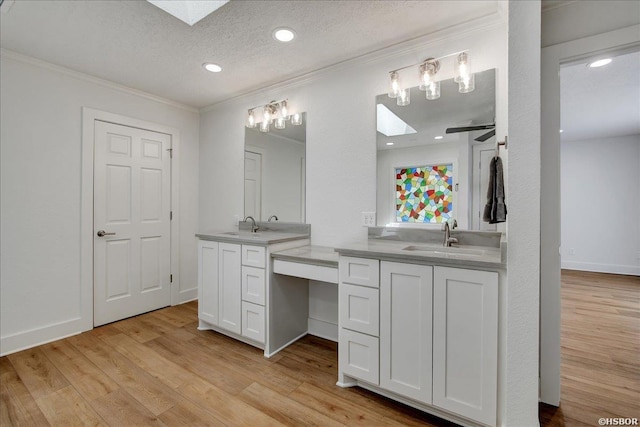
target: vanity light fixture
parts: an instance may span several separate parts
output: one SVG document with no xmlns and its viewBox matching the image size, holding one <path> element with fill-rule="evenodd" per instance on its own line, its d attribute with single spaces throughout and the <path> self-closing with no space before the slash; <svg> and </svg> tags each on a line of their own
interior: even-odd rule
<svg viewBox="0 0 640 427">
<path fill-rule="evenodd" d="M 601 67 L 607 65 L 612 62 L 612 59 L 610 58 L 605 58 L 597 60 L 588 63 L 588 67 L 591 68 L 596 68 Z"/>
<path fill-rule="evenodd" d="M 217 64 L 213 63 L 204 63 L 203 66 L 206 70 L 215 73 L 217 73 L 222 71 L 222 67 Z"/>
<path fill-rule="evenodd" d="M 301 125 L 303 122 L 302 114 L 298 113 L 290 114 L 289 107 L 287 99 L 276 101 L 272 101 L 267 104 L 253 107 L 248 109 L 248 113 L 245 126 L 248 128 L 254 128 L 258 125 L 261 132 L 269 132 L 273 123 L 275 129 L 285 129 L 287 120 L 293 125 Z M 256 110 L 258 111 L 256 118 Z"/>
<path fill-rule="evenodd" d="M 275 39 L 279 41 L 284 43 L 292 41 L 295 37 L 295 32 L 292 30 L 288 28 L 282 27 L 275 29 L 272 34 L 274 38 Z"/>
<path fill-rule="evenodd" d="M 469 51 L 463 51 L 450 54 L 437 58 L 428 58 L 420 63 L 403 67 L 389 72 L 389 86 L 388 97 L 395 98 L 398 106 L 405 106 L 410 104 L 410 92 L 409 87 L 405 87 L 400 78 L 400 71 L 418 65 L 419 89 L 426 92 L 426 99 L 431 100 L 435 100 L 439 98 L 441 93 L 440 82 L 436 78 L 443 59 L 455 56 L 454 65 L 454 70 L 455 76 L 454 81 L 459 83 L 459 93 L 467 93 L 475 90 L 475 75 L 471 72 Z"/>
</svg>

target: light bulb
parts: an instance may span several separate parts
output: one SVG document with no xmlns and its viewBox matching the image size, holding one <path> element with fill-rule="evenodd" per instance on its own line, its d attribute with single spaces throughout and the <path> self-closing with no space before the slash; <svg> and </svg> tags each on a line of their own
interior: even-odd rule
<svg viewBox="0 0 640 427">
<path fill-rule="evenodd" d="M 419 89 L 424 91 L 427 90 L 430 85 L 435 82 L 435 77 L 440 67 L 439 61 L 432 58 L 428 58 L 424 63 L 420 65 L 419 70 L 419 78 L 420 84 Z"/>
<path fill-rule="evenodd" d="M 271 120 L 271 107 L 268 105 L 266 105 L 263 110 L 263 124 L 264 122 L 269 123 Z"/>
<path fill-rule="evenodd" d="M 280 105 L 280 116 L 284 119 L 286 120 L 288 117 L 289 116 L 288 111 L 287 101 L 285 100 L 286 101 L 282 101 Z"/>
<path fill-rule="evenodd" d="M 400 106 L 406 106 L 410 104 L 410 88 L 406 88 L 408 89 L 401 89 L 398 91 L 397 100 L 397 105 Z"/>
<path fill-rule="evenodd" d="M 278 117 L 274 122 L 274 127 L 277 129 L 285 129 L 285 122 L 286 122 L 285 118 L 281 117 Z"/>
<path fill-rule="evenodd" d="M 390 73 L 390 85 L 388 95 L 391 98 L 396 98 L 398 95 L 400 89 L 399 74 L 395 71 L 394 71 Z"/>
<path fill-rule="evenodd" d="M 458 55 L 456 59 L 455 76 L 454 81 L 459 83 L 460 81 L 468 78 L 471 74 L 470 60 L 469 56 L 467 52 L 463 52 Z"/>
<path fill-rule="evenodd" d="M 438 82 L 432 81 L 426 88 L 426 99 L 429 100 L 435 100 L 439 98 L 440 98 L 441 90 L 441 86 L 439 80 Z"/>
<path fill-rule="evenodd" d="M 291 124 L 294 125 L 299 126 L 297 125 L 302 125 L 302 114 L 300 113 L 294 113 L 291 117 Z"/>
<path fill-rule="evenodd" d="M 269 132 L 270 129 L 270 125 L 269 121 L 263 121 L 262 123 L 261 121 L 259 128 L 260 132 Z"/>
<path fill-rule="evenodd" d="M 253 110 L 249 110 L 248 113 L 247 121 L 246 122 L 246 127 L 249 128 L 255 128 L 256 126 L 256 124 Z"/>
<path fill-rule="evenodd" d="M 459 81 L 459 92 L 462 93 L 467 93 L 472 92 L 475 88 L 475 78 L 474 74 L 470 74 L 468 77 Z"/>
</svg>

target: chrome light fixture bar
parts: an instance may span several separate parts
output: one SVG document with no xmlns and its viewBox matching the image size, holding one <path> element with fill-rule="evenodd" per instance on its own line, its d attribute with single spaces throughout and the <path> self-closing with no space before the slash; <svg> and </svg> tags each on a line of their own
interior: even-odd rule
<svg viewBox="0 0 640 427">
<path fill-rule="evenodd" d="M 441 61 L 447 58 L 455 57 L 453 62 L 454 68 L 454 81 L 458 83 L 460 93 L 467 93 L 475 90 L 475 80 L 474 75 L 471 71 L 469 51 L 465 50 L 436 58 L 428 58 L 421 62 L 416 64 L 412 64 L 389 72 L 389 86 L 388 97 L 395 98 L 398 106 L 405 106 L 410 104 L 410 87 L 403 85 L 399 72 L 418 65 L 419 89 L 426 92 L 425 96 L 427 100 L 437 100 L 440 96 L 440 82 L 437 78 L 437 74 L 441 67 Z"/>
<path fill-rule="evenodd" d="M 271 101 L 264 105 L 260 105 L 249 108 L 245 126 L 248 128 L 254 128 L 258 125 L 261 132 L 269 132 L 272 123 L 276 129 L 285 129 L 287 120 L 293 125 L 302 125 L 302 115 L 298 113 L 291 114 L 289 110 L 288 99 L 283 99 L 278 101 Z M 261 112 L 261 119 L 258 118 L 260 114 Z"/>
</svg>

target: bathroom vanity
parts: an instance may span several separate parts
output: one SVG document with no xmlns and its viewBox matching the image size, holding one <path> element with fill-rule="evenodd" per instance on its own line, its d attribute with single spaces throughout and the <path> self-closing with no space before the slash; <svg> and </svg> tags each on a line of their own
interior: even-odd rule
<svg viewBox="0 0 640 427">
<path fill-rule="evenodd" d="M 272 269 L 271 252 L 308 245 L 310 226 L 302 224 L 290 225 L 281 224 L 256 232 L 241 228 L 237 231 L 198 233 L 198 306 L 199 330 L 214 330 L 264 350 L 267 358 L 307 333 L 308 289 L 285 276 L 275 277 Z"/>
<path fill-rule="evenodd" d="M 380 234 L 364 242 L 344 245 L 336 249 L 339 253 L 339 386 L 346 387 L 357 385 L 464 425 L 497 425 L 499 337 L 499 297 L 506 282 L 506 261 L 503 256 L 504 247 L 500 248 L 500 233 L 456 232 L 455 236 L 462 241 L 470 236 L 473 243 L 489 244 L 489 246 L 465 245 L 450 248 L 434 240 L 421 240 L 418 232 L 404 232 L 412 240 L 403 240 L 393 231 L 388 235 Z"/>
</svg>

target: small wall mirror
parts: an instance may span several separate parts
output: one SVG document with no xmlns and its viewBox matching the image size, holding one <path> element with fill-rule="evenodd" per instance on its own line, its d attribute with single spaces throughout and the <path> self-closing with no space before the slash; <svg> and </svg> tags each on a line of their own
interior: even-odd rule
<svg viewBox="0 0 640 427">
<path fill-rule="evenodd" d="M 296 126 L 287 121 L 285 129 L 276 129 L 271 125 L 269 132 L 261 132 L 258 127 L 245 129 L 244 206 L 244 215 L 254 217 L 256 221 L 266 221 L 271 217 L 275 215 L 278 221 L 305 223 L 306 175 L 306 113 L 302 113 L 302 124 Z"/>
<path fill-rule="evenodd" d="M 452 79 L 441 81 L 441 96 L 435 100 L 427 100 L 424 92 L 417 87 L 411 88 L 409 106 L 396 106 L 396 100 L 384 94 L 376 96 L 377 125 L 377 224 L 399 226 L 437 226 L 449 219 L 456 219 L 460 229 L 495 230 L 496 226 L 481 222 L 481 210 L 484 206 L 488 181 L 488 165 L 495 152 L 495 118 L 495 69 L 475 73 L 475 90 L 469 93 L 459 93 L 458 86 Z M 485 129 L 464 131 L 463 127 L 487 125 Z M 446 133 L 446 129 L 456 129 L 456 133 Z"/>
</svg>

